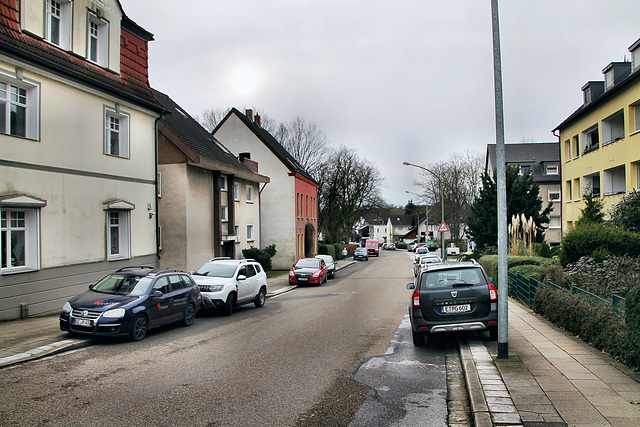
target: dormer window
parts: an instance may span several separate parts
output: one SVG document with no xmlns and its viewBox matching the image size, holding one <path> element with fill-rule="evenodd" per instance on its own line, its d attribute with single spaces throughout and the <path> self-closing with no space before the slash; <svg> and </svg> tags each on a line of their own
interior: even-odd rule
<svg viewBox="0 0 640 427">
<path fill-rule="evenodd" d="M 549 175 L 558 175 L 558 165 L 556 164 L 548 164 L 550 165 L 546 165 L 546 174 Z"/>
<path fill-rule="evenodd" d="M 524 175 L 528 173 L 531 174 L 532 170 L 531 169 L 531 165 L 520 165 L 519 175 Z"/>
<path fill-rule="evenodd" d="M 108 23 L 95 14 L 89 12 L 88 23 L 87 59 L 99 65 L 104 67 L 108 66 L 109 46 L 108 42 L 109 34 L 109 28 Z"/>
<path fill-rule="evenodd" d="M 631 52 L 632 60 L 632 70 L 635 70 L 640 67 L 640 40 L 639 38 L 636 42 L 629 47 L 629 51 Z"/>
<path fill-rule="evenodd" d="M 68 0 L 46 0 L 45 40 L 65 50 L 70 50 L 70 33 L 71 25 L 72 3 Z"/>
</svg>

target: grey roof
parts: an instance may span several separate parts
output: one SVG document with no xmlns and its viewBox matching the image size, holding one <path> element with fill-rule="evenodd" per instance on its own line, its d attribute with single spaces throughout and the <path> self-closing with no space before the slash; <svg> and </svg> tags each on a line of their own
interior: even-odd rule
<svg viewBox="0 0 640 427">
<path fill-rule="evenodd" d="M 557 164 L 559 173 L 560 167 L 560 147 L 558 142 L 545 142 L 541 143 L 509 143 L 504 145 L 505 149 L 505 162 L 507 166 L 512 165 L 530 165 L 535 182 L 560 182 L 560 175 L 547 175 L 545 172 L 546 165 Z M 487 150 L 485 162 L 485 171 L 489 173 L 489 168 L 494 169 L 497 161 L 496 156 L 496 144 L 487 144 Z"/>
<path fill-rule="evenodd" d="M 231 167 L 244 175 L 251 174 L 255 175 L 256 181 L 260 181 L 262 177 L 252 171 L 245 165 L 219 141 L 215 138 L 201 125 L 167 95 L 154 89 L 153 93 L 169 113 L 163 116 L 161 120 L 171 131 L 195 153 L 208 159 L 223 163 Z"/>
<path fill-rule="evenodd" d="M 414 225 L 415 214 L 403 214 L 401 215 L 397 215 L 390 217 L 390 220 L 393 226 L 408 226 L 410 227 Z"/>
<path fill-rule="evenodd" d="M 221 121 L 213 132 L 214 135 L 218 130 L 233 113 L 263 142 L 285 166 L 293 172 L 306 178 L 317 184 L 317 182 L 293 156 L 266 130 L 235 108 L 232 108 L 225 118 Z"/>
</svg>

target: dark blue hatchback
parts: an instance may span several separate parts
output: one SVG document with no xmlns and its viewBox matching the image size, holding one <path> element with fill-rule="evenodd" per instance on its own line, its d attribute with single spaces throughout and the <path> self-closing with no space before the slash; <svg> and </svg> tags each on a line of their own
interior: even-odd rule
<svg viewBox="0 0 640 427">
<path fill-rule="evenodd" d="M 159 270 L 148 267 L 128 267 L 116 271 L 88 288 L 89 290 L 69 300 L 63 307 L 60 317 L 60 329 L 75 334 L 107 336 L 128 336 L 135 341 L 144 339 L 149 329 L 175 322 L 180 322 L 189 327 L 193 322 L 202 300 L 197 285 L 189 274 L 179 270 Z"/>
</svg>

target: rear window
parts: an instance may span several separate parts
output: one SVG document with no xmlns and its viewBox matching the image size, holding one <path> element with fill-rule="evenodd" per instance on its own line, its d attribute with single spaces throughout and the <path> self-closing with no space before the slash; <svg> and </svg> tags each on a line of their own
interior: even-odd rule
<svg viewBox="0 0 640 427">
<path fill-rule="evenodd" d="M 457 269 L 433 271 L 428 271 L 422 274 L 420 284 L 421 289 L 443 289 L 452 287 L 455 285 L 462 285 L 466 284 L 473 285 L 487 284 L 480 268 L 465 268 L 463 269 Z"/>
</svg>

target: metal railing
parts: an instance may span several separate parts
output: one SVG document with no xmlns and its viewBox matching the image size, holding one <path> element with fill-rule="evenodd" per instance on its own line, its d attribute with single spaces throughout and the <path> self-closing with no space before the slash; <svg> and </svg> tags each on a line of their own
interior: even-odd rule
<svg viewBox="0 0 640 427">
<path fill-rule="evenodd" d="M 544 284 L 530 276 L 528 278 L 518 272 L 516 273 L 508 272 L 509 288 L 510 295 L 532 309 L 535 296 L 539 286 Z M 546 285 L 552 286 L 559 290 L 582 296 L 588 297 L 593 301 L 610 306 L 617 314 L 624 315 L 625 305 L 625 298 L 614 292 L 610 300 L 601 297 L 579 287 L 572 283 L 570 290 L 547 280 Z"/>
</svg>

